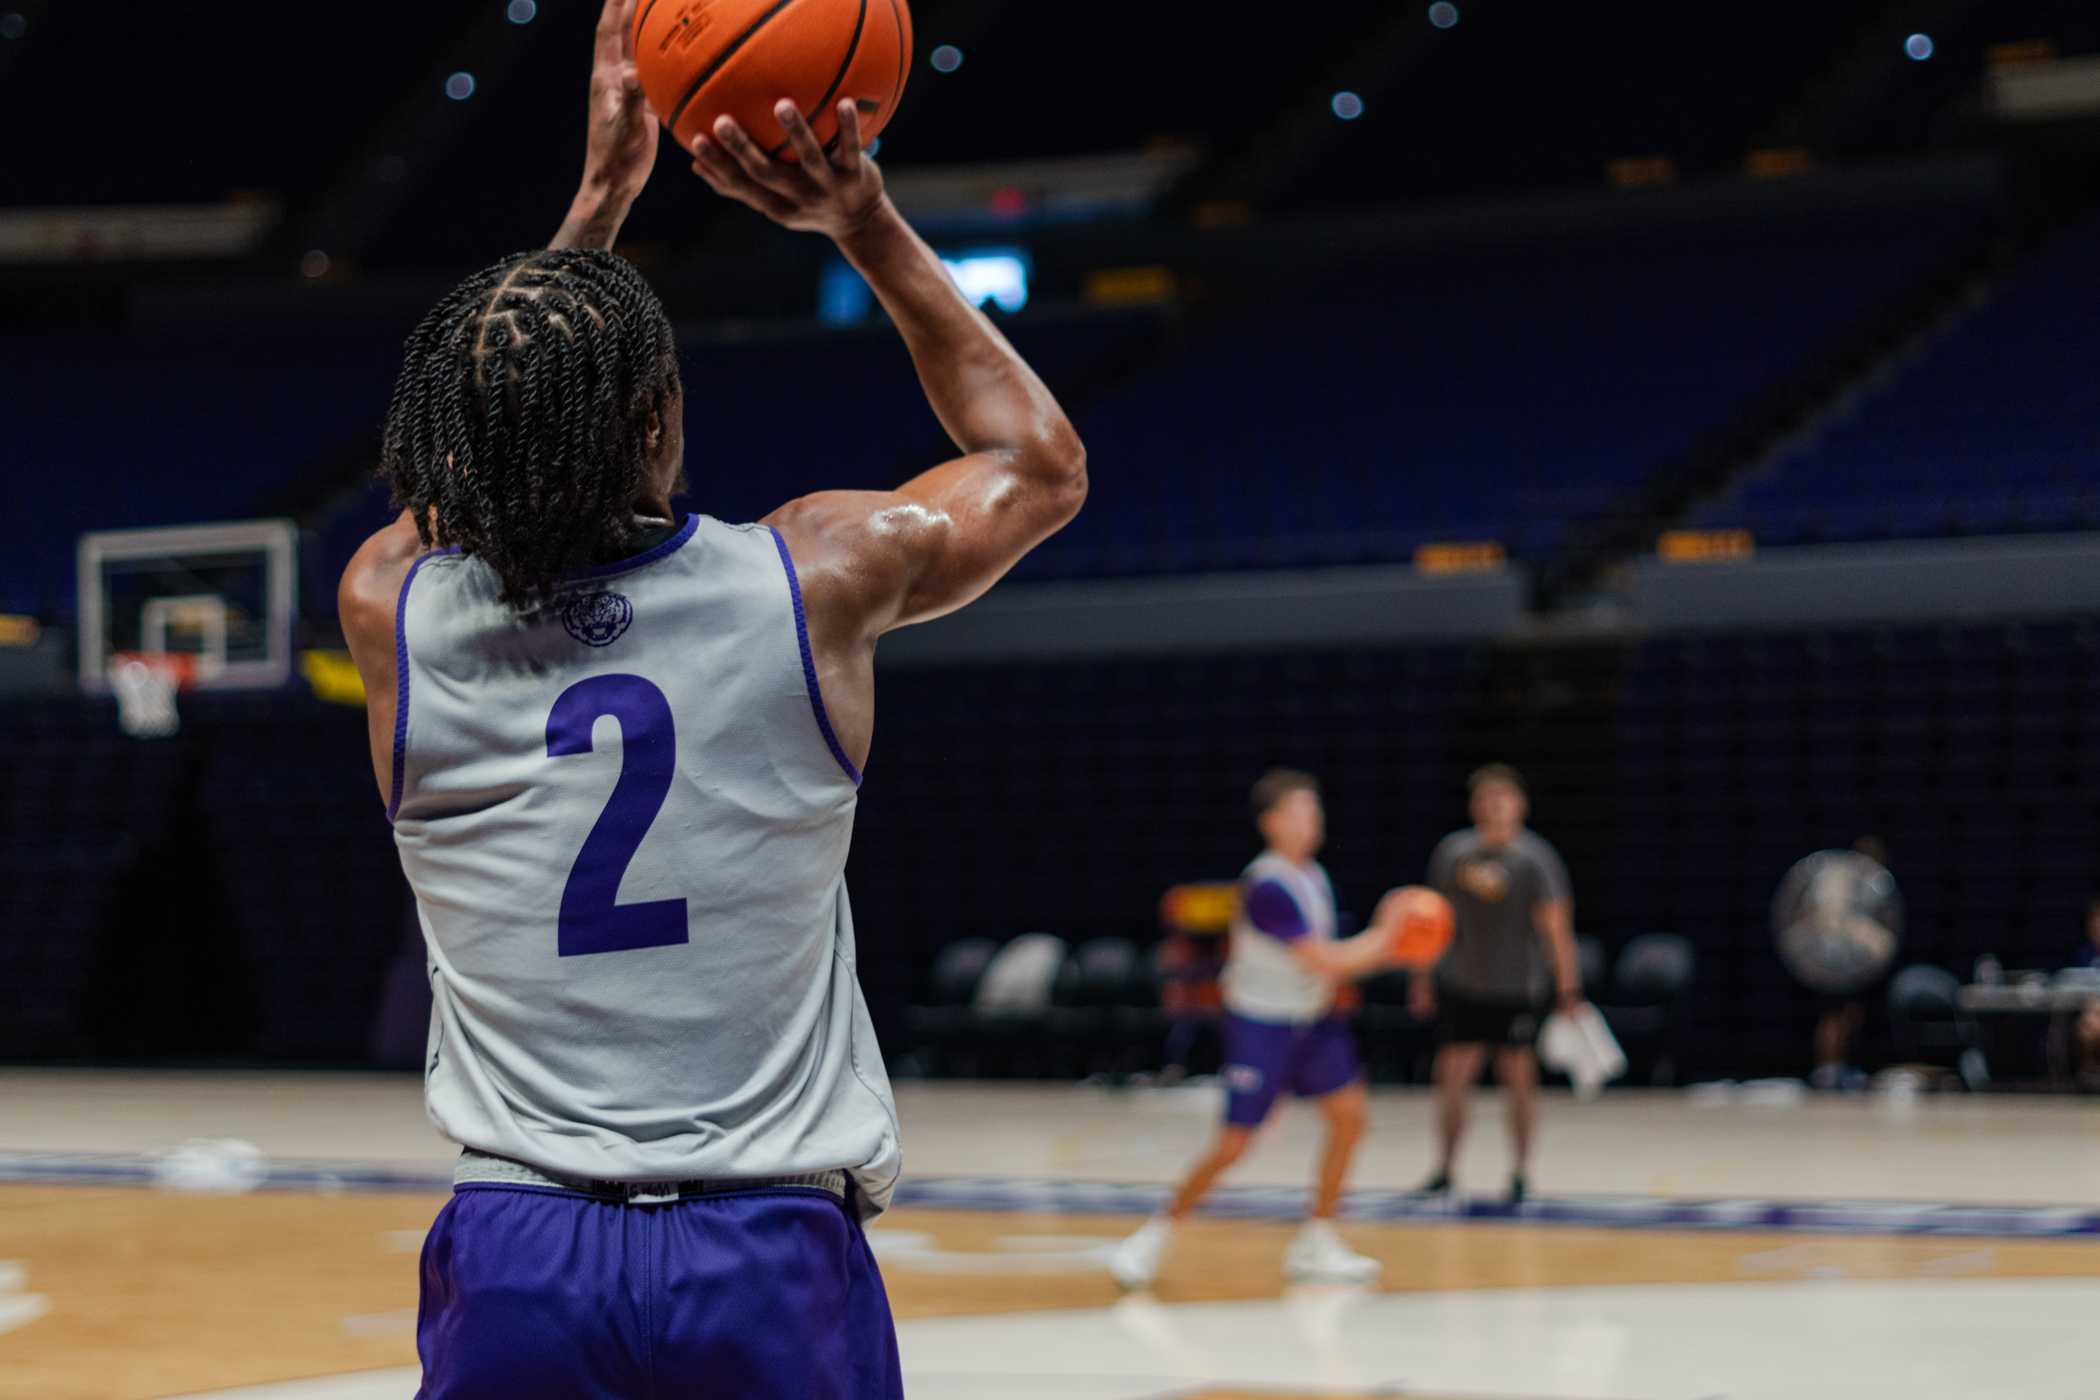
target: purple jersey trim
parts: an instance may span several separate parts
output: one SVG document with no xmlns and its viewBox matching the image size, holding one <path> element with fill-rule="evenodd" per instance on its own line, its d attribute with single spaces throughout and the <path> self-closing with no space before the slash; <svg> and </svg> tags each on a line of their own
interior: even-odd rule
<svg viewBox="0 0 2100 1400">
<path fill-rule="evenodd" d="M 437 556 L 460 553 L 459 547 L 454 546 L 421 554 L 411 563 L 398 595 L 396 621 L 397 709 L 394 724 L 389 798 L 386 809 L 386 818 L 391 824 L 395 819 L 403 798 L 405 759 L 410 693 L 409 660 L 406 632 L 406 612 L 411 586 L 417 573 L 426 562 Z"/>
<path fill-rule="evenodd" d="M 565 580 L 594 579 L 632 570 L 654 562 L 675 552 L 690 540 L 697 530 L 699 519 L 698 514 L 689 514 L 676 532 L 643 552 L 623 560 L 576 570 L 564 576 Z"/>
<path fill-rule="evenodd" d="M 863 781 L 863 774 L 847 755 L 832 726 L 824 700 L 809 638 L 804 604 L 797 571 L 784 539 L 777 529 L 767 527 L 773 538 L 785 571 L 792 599 L 799 651 L 808 693 L 817 724 L 832 755 L 856 787 Z"/>
<path fill-rule="evenodd" d="M 1250 923 L 1260 932 L 1284 942 L 1292 942 L 1307 936 L 1311 930 L 1305 913 L 1287 887 L 1279 880 L 1268 878 L 1255 881 L 1246 892 L 1243 901 L 1243 909 Z"/>
</svg>

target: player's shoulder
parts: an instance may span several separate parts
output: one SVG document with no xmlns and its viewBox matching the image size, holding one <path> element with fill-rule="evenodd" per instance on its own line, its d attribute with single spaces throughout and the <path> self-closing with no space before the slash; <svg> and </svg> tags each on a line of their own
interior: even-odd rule
<svg viewBox="0 0 2100 1400">
<path fill-rule="evenodd" d="M 337 601 L 340 621 L 346 633 L 392 632 L 402 584 L 416 560 L 426 551 L 412 518 L 405 511 L 391 523 L 367 538 L 353 555 L 339 580 Z"/>
<path fill-rule="evenodd" d="M 765 517 L 759 524 L 775 533 L 800 579 L 800 586 L 813 611 L 845 639 L 866 631 L 871 620 L 886 631 L 886 618 L 902 600 L 920 562 L 944 539 L 951 523 L 947 518 L 891 491 L 823 491 L 791 500 Z"/>
<path fill-rule="evenodd" d="M 1249 894 L 1259 888 L 1273 887 L 1287 895 L 1295 902 L 1299 902 L 1299 890 L 1305 879 L 1305 872 L 1300 871 L 1284 858 L 1271 852 L 1265 852 L 1252 859 L 1241 873 L 1240 881 L 1243 894 Z M 1311 870 L 1318 871 L 1316 864 Z"/>
<path fill-rule="evenodd" d="M 1534 859 L 1557 861 L 1561 859 L 1556 847 L 1549 841 L 1527 827 L 1517 835 L 1516 844 L 1522 852 Z"/>
<path fill-rule="evenodd" d="M 1265 851 L 1252 858 L 1242 869 L 1239 879 L 1243 887 L 1251 887 L 1257 884 L 1272 881 L 1280 882 L 1284 866 L 1280 858 L 1269 852 Z"/>
<path fill-rule="evenodd" d="M 779 534 L 799 563 L 814 569 L 846 561 L 861 569 L 890 556 L 905 556 L 931 536 L 945 532 L 950 523 L 944 516 L 892 491 L 828 490 L 792 499 L 763 518 L 758 524 Z"/>
<path fill-rule="evenodd" d="M 1527 829 L 1519 833 L 1515 845 L 1517 850 L 1526 861 L 1549 876 L 1565 875 L 1565 861 L 1556 848 L 1546 839 Z"/>
<path fill-rule="evenodd" d="M 1477 834 L 1470 828 L 1460 828 L 1449 833 L 1442 838 L 1433 851 L 1432 859 L 1457 856 L 1477 845 Z"/>
</svg>

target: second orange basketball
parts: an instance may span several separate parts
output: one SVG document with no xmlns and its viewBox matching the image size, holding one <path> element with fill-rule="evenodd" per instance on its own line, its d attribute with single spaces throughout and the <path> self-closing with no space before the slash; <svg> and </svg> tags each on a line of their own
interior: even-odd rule
<svg viewBox="0 0 2100 1400">
<path fill-rule="evenodd" d="M 654 111 L 684 149 L 727 113 L 777 159 L 795 159 L 772 107 L 786 97 L 808 116 L 817 138 L 828 146 L 837 134 L 837 102 L 851 98 L 858 108 L 863 139 L 871 142 L 893 115 L 908 77 L 912 51 L 911 20 L 906 0 L 640 0 L 636 12 L 635 48 L 641 83 Z"/>
<path fill-rule="evenodd" d="M 1388 957 L 1396 964 L 1413 967 L 1426 967 L 1435 963 L 1449 946 L 1455 931 L 1454 913 L 1449 902 L 1436 890 L 1423 886 L 1407 886 L 1388 892 L 1378 911 L 1378 921 L 1391 927 Z"/>
</svg>

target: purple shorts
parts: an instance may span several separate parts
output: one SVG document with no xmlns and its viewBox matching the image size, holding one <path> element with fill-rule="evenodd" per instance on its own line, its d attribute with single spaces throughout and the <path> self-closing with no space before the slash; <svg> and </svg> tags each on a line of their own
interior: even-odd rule
<svg viewBox="0 0 2100 1400">
<path fill-rule="evenodd" d="M 1250 1128 L 1265 1121 L 1279 1094 L 1287 1090 L 1301 1098 L 1320 1098 L 1359 1081 L 1362 1069 L 1353 1033 L 1345 1020 L 1335 1015 L 1304 1025 L 1262 1021 L 1228 1012 L 1224 1019 L 1224 1066 L 1221 1074 L 1227 1089 L 1226 1122 Z"/>
<path fill-rule="evenodd" d="M 474 1186 L 459 1187 L 430 1230 L 422 1253 L 418 1348 L 424 1370 L 419 1400 L 619 1400 L 700 1396 L 900 1400 L 903 1393 L 894 1327 L 881 1277 L 859 1225 L 836 1198 L 819 1190 L 782 1188 L 634 1206 L 548 1187 Z"/>
</svg>

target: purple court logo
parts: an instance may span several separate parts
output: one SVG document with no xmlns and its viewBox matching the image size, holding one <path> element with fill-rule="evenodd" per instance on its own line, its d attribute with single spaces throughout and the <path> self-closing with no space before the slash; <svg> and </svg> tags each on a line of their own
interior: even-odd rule
<svg viewBox="0 0 2100 1400">
<path fill-rule="evenodd" d="M 561 605 L 562 620 L 569 633 L 578 640 L 594 647 L 604 647 L 617 640 L 627 630 L 633 619 L 632 604 L 626 597 L 616 592 L 602 591 L 572 596 Z"/>
</svg>

